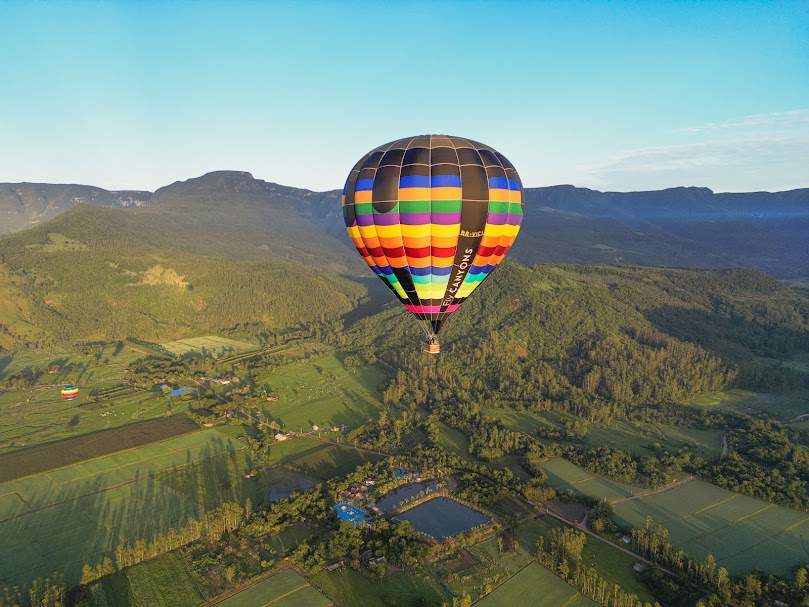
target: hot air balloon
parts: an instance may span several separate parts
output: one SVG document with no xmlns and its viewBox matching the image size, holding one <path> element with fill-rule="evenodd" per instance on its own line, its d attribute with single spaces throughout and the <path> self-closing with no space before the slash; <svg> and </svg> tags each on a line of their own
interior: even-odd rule
<svg viewBox="0 0 809 607">
<path fill-rule="evenodd" d="M 74 385 L 67 385 L 62 388 L 61 393 L 62 397 L 66 400 L 72 401 L 78 395 L 79 389 Z"/>
<path fill-rule="evenodd" d="M 425 333 L 424 352 L 439 353 L 440 347 L 437 336 L 444 322 L 500 263 L 516 238 L 523 215 L 522 185 L 518 174 L 507 158 L 489 146 L 459 137 L 439 135 L 424 135 L 397 140 L 370 151 L 352 168 L 343 191 L 342 208 L 348 233 L 360 255 L 403 304 L 420 322 Z"/>
</svg>

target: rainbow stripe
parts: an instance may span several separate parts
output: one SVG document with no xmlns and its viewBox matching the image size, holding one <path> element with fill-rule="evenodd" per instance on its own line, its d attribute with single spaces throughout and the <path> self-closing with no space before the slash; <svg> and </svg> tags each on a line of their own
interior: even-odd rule
<svg viewBox="0 0 809 607">
<path fill-rule="evenodd" d="M 73 385 L 69 385 L 62 388 L 61 393 L 62 397 L 66 400 L 73 400 L 77 396 L 79 391 L 77 387 Z"/>
<path fill-rule="evenodd" d="M 443 322 L 499 264 L 514 242 L 523 216 L 522 185 L 516 170 L 506 158 L 488 146 L 464 138 L 428 135 L 398 140 L 373 149 L 354 166 L 343 190 L 342 207 L 348 234 L 361 256 L 404 305 L 420 319 L 429 321 L 435 334 Z"/>
</svg>

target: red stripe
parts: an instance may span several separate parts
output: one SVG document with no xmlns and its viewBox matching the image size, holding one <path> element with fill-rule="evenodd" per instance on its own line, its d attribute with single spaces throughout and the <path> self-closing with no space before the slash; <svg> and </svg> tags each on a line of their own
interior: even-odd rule
<svg viewBox="0 0 809 607">
<path fill-rule="evenodd" d="M 430 257 L 430 247 L 425 247 L 419 248 L 405 247 L 405 252 L 408 258 L 423 258 Z"/>
<path fill-rule="evenodd" d="M 481 246 L 477 251 L 477 255 L 484 257 L 489 257 L 494 254 L 498 247 L 491 247 Z"/>
<path fill-rule="evenodd" d="M 405 251 L 404 247 L 400 246 L 398 247 L 381 247 L 384 251 L 384 256 L 391 258 L 396 258 L 405 256 Z"/>
</svg>

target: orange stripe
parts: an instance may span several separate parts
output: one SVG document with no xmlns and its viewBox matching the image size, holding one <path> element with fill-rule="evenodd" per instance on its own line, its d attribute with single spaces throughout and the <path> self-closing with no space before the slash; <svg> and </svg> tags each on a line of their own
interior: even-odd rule
<svg viewBox="0 0 809 607">
<path fill-rule="evenodd" d="M 354 203 L 365 203 L 372 202 L 372 190 L 364 190 L 355 192 L 354 199 Z"/>
<path fill-rule="evenodd" d="M 430 188 L 422 188 L 412 187 L 410 188 L 400 188 L 398 196 L 399 200 L 430 200 Z"/>
<path fill-rule="evenodd" d="M 462 189 L 454 187 L 437 187 L 430 189 L 431 199 L 434 200 L 460 200 L 462 197 Z"/>
</svg>

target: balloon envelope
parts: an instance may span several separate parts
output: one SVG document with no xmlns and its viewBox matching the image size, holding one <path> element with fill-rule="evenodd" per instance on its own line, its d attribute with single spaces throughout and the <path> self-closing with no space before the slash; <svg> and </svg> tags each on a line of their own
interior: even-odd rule
<svg viewBox="0 0 809 607">
<path fill-rule="evenodd" d="M 73 385 L 63 386 L 61 393 L 62 397 L 66 400 L 73 400 L 77 396 L 79 391 L 77 387 Z"/>
<path fill-rule="evenodd" d="M 351 171 L 343 191 L 343 214 L 348 233 L 361 256 L 408 310 L 425 323 L 428 337 L 436 336 L 444 322 L 500 263 L 516 238 L 523 215 L 522 185 L 518 174 L 506 157 L 490 147 L 464 138 L 439 135 L 427 135 L 401 139 L 378 147 L 364 156 Z"/>
</svg>

